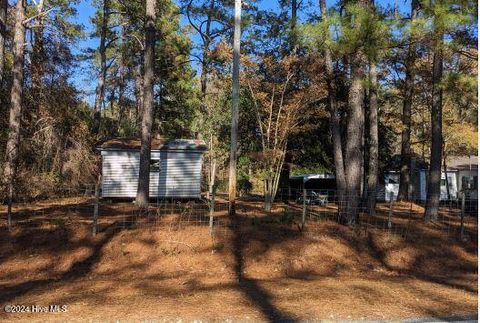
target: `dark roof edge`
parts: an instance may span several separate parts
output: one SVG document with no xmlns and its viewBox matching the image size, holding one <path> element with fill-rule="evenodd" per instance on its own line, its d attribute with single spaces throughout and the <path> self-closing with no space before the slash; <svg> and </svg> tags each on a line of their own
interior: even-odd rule
<svg viewBox="0 0 480 323">
<path fill-rule="evenodd" d="M 185 149 L 179 148 L 173 148 L 163 147 L 159 149 L 153 149 L 149 150 L 152 152 L 169 151 L 181 151 L 200 152 L 204 152 L 208 151 L 208 147 L 202 148 L 183 148 Z M 134 152 L 136 151 L 140 151 L 140 149 L 138 148 L 108 148 L 96 147 L 95 149 L 99 151 L 130 151 Z"/>
</svg>

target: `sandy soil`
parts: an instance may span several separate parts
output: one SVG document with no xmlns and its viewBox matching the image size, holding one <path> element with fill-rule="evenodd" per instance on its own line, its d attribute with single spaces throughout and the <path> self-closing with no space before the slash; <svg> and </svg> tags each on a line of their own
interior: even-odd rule
<svg viewBox="0 0 480 323">
<path fill-rule="evenodd" d="M 94 238 L 91 233 L 91 200 L 79 198 L 51 200 L 16 207 L 15 228 L 10 232 L 6 231 L 5 208 L 0 209 L 0 320 L 43 321 L 47 320 L 98 321 L 133 320 L 278 320 L 399 319 L 421 317 L 439 317 L 477 313 L 477 237 L 475 219 L 468 218 L 466 238 L 462 241 L 445 233 L 444 223 L 425 223 L 420 220 L 421 208 L 415 205 L 413 217 L 408 204 L 396 206 L 394 229 L 387 232 L 381 224 L 389 207 L 380 205 L 378 219 L 356 230 L 341 226 L 332 221 L 309 221 L 302 232 L 297 219 L 285 215 L 285 205 L 277 205 L 272 214 L 266 215 L 261 210 L 261 202 L 241 202 L 238 209 L 241 216 L 232 220 L 223 219 L 219 207 L 216 234 L 211 237 L 206 219 L 183 210 L 182 216 L 136 217 L 132 203 L 103 204 L 100 211 L 99 232 Z M 67 305 L 66 312 L 32 313 L 32 306 Z M 2 309 L 9 304 L 29 306 L 30 312 L 8 314 Z M 190 209 L 200 209 L 198 205 L 190 205 Z M 452 227 L 454 219 L 447 219 Z"/>
</svg>

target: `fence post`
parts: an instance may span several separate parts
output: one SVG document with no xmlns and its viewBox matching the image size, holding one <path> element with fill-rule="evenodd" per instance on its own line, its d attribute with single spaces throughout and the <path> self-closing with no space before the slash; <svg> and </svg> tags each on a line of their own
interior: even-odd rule
<svg viewBox="0 0 480 323">
<path fill-rule="evenodd" d="M 413 209 L 413 201 L 410 201 L 410 204 L 409 213 L 407 225 L 405 229 L 405 233 L 404 238 L 406 241 L 407 237 L 409 231 L 411 220 Z"/>
<path fill-rule="evenodd" d="M 95 236 L 97 232 L 97 225 L 98 217 L 99 203 L 100 191 L 101 175 L 100 176 L 99 174 L 98 179 L 95 185 L 95 197 L 94 208 L 93 221 L 93 225 L 92 232 L 93 236 Z"/>
<path fill-rule="evenodd" d="M 12 229 L 12 207 L 13 185 L 11 182 L 8 186 L 8 191 L 7 196 L 8 194 L 7 207 L 7 216 L 8 230 L 11 231 Z"/>
<path fill-rule="evenodd" d="M 302 217 L 302 230 L 304 229 L 306 216 L 306 210 L 307 212 L 306 205 L 306 199 L 307 197 L 306 190 L 304 187 L 303 192 L 303 200 Z"/>
<path fill-rule="evenodd" d="M 461 221 L 460 234 L 460 238 L 462 241 L 464 234 L 464 224 L 465 206 L 465 193 L 463 190 L 461 193 Z"/>
<path fill-rule="evenodd" d="M 210 215 L 209 222 L 210 233 L 213 237 L 213 218 L 215 206 L 215 187 L 213 187 L 210 196 L 210 204 L 209 217 Z"/>
<path fill-rule="evenodd" d="M 390 193 L 390 204 L 389 208 L 388 225 L 389 230 L 392 226 L 391 217 L 392 219 L 393 211 L 393 204 L 394 194 L 392 190 Z"/>
</svg>

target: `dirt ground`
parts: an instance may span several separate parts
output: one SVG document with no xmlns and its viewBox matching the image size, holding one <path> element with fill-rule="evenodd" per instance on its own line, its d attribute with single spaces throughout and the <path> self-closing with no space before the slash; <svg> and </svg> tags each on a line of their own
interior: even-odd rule
<svg viewBox="0 0 480 323">
<path fill-rule="evenodd" d="M 131 320 L 287 320 L 346 320 L 399 319 L 477 314 L 477 243 L 476 218 L 468 218 L 465 240 L 446 234 L 442 223 L 424 223 L 420 218 L 422 208 L 415 206 L 413 218 L 401 217 L 409 205 L 397 205 L 398 216 L 393 231 L 375 229 L 376 221 L 354 230 L 329 221 L 309 221 L 302 232 L 297 219 L 286 215 L 285 207 L 279 203 L 270 215 L 263 214 L 260 202 L 241 202 L 237 212 L 242 215 L 229 221 L 219 213 L 214 237 L 209 234 L 208 222 L 198 217 L 166 215 L 159 218 L 133 217 L 135 207 L 130 203 L 107 203 L 100 208 L 99 232 L 94 238 L 91 233 L 92 201 L 84 197 L 39 202 L 15 207 L 14 229 L 10 232 L 6 229 L 5 208 L 0 208 L 0 320 L 43 321 L 47 320 L 100 321 Z M 32 313 L 33 306 L 66 305 L 66 312 Z M 5 313 L 4 305 L 24 305 L 25 313 Z M 378 219 L 385 219 L 388 207 L 380 204 Z"/>
</svg>

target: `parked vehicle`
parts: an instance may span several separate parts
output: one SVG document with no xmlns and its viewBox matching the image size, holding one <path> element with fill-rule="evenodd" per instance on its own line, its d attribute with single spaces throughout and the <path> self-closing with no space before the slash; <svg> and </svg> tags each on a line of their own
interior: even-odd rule
<svg viewBox="0 0 480 323">
<path fill-rule="evenodd" d="M 321 194 L 314 191 L 308 191 L 307 189 L 305 199 L 306 204 L 311 205 L 318 205 L 325 206 L 328 202 L 328 195 L 326 194 Z M 303 200 L 304 198 L 302 194 L 301 196 L 297 198 L 297 203 L 302 204 L 303 204 Z"/>
</svg>

